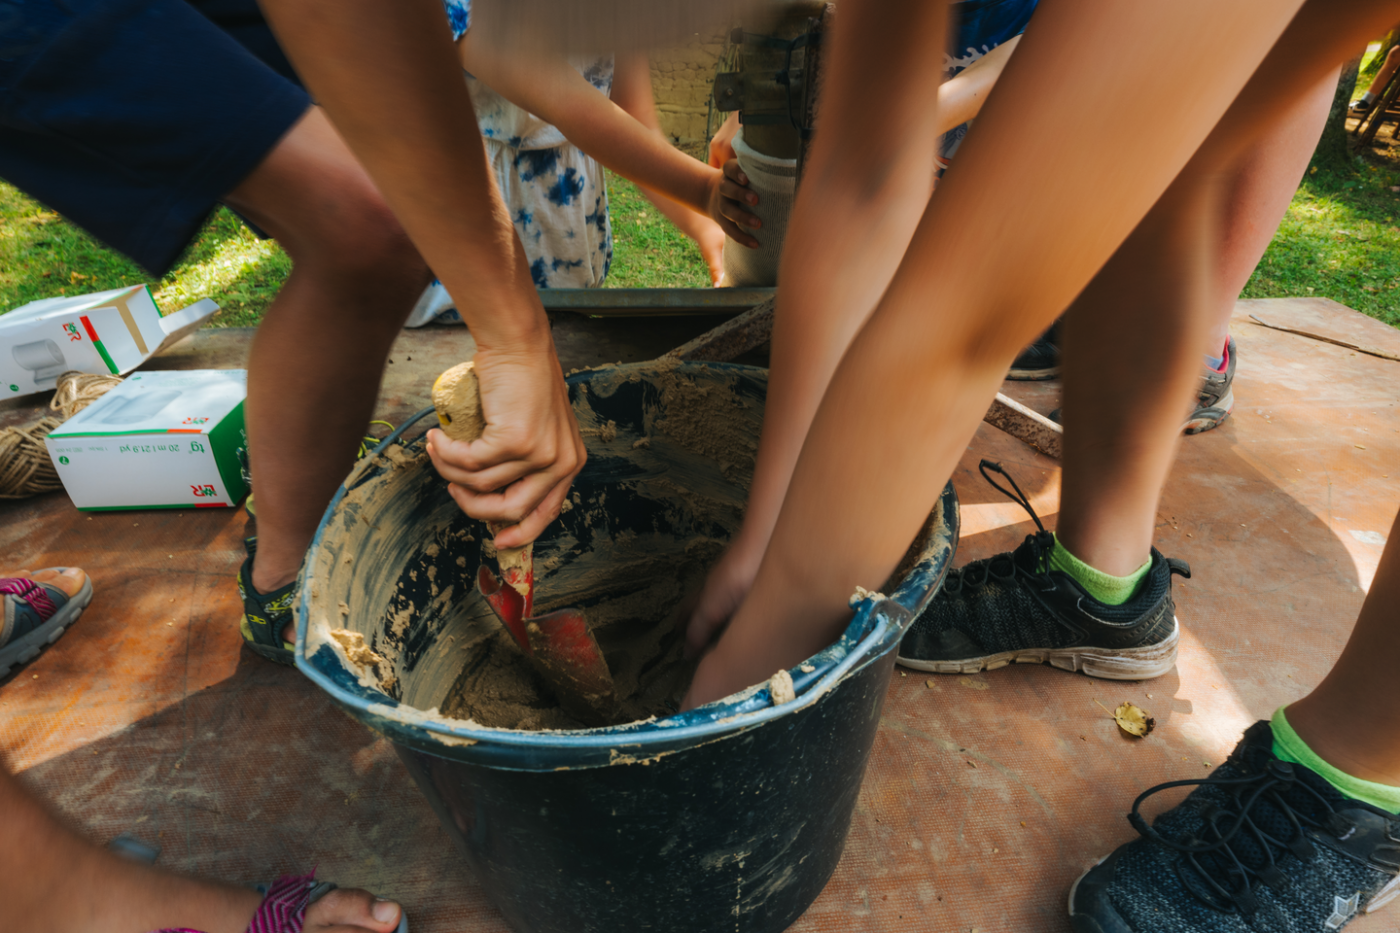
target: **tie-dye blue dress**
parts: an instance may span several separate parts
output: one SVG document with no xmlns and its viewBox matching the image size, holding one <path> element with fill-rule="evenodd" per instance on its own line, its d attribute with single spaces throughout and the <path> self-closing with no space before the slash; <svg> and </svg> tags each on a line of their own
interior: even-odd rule
<svg viewBox="0 0 1400 933">
<path fill-rule="evenodd" d="M 542 288 L 596 287 L 604 282 L 612 257 L 612 239 L 603 167 L 567 140 L 557 128 L 505 99 L 473 76 L 466 74 L 478 121 L 497 183 L 527 256 L 535 286 Z M 450 297 L 440 283 L 434 282 L 421 298 L 407 326 L 460 321 Z M 610 95 L 613 76 L 613 57 L 570 59 L 583 76 L 604 95 Z M 444 0 L 455 40 L 461 38 L 471 24 L 468 0 Z"/>
</svg>

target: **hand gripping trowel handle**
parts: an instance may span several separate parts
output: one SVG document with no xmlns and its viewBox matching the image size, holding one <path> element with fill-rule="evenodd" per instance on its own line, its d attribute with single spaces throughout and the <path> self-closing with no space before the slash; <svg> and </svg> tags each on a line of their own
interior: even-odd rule
<svg viewBox="0 0 1400 933">
<path fill-rule="evenodd" d="M 527 654 L 532 653 L 524 622 L 533 612 L 533 544 L 517 548 L 498 549 L 488 542 L 483 545 L 483 563 L 478 573 L 478 584 L 482 593 L 520 646 Z M 450 439 L 470 442 L 480 437 L 485 427 L 478 382 L 473 362 L 466 362 L 444 372 L 433 385 L 432 398 L 442 430 Z M 509 525 L 488 521 L 488 527 L 493 537 Z"/>
<path fill-rule="evenodd" d="M 502 550 L 483 543 L 483 563 L 478 572 L 478 588 L 536 670 L 555 693 L 563 708 L 588 725 L 608 725 L 618 709 L 614 682 L 602 652 L 581 610 L 564 608 L 538 617 L 533 616 L 533 545 Z M 434 384 L 432 395 L 440 423 L 450 439 L 470 441 L 480 437 L 486 427 L 474 365 L 468 361 L 443 373 Z M 493 536 L 506 526 L 487 523 Z M 495 571 L 487 564 L 495 555 Z"/>
</svg>

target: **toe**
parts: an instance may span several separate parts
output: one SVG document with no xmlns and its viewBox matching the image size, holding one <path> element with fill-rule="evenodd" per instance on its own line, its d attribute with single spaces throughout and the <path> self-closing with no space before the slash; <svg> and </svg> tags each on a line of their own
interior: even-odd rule
<svg viewBox="0 0 1400 933">
<path fill-rule="evenodd" d="M 82 588 L 86 579 L 86 574 L 81 569 L 74 567 L 60 569 L 50 568 L 41 570 L 30 575 L 26 572 L 21 572 L 37 582 L 56 586 L 70 597 L 76 595 Z"/>
<path fill-rule="evenodd" d="M 363 890 L 355 889 L 336 889 L 307 908 L 304 929 L 309 933 L 360 933 L 367 930 L 376 933 L 391 933 L 398 928 L 403 909 L 394 902 L 380 899 Z"/>
</svg>

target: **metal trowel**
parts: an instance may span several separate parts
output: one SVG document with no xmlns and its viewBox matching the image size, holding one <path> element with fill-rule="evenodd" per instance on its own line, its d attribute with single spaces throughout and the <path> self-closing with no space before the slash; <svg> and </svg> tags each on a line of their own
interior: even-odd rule
<svg viewBox="0 0 1400 933">
<path fill-rule="evenodd" d="M 478 571 L 478 589 L 508 632 L 557 697 L 565 711 L 591 726 L 609 724 L 617 709 L 614 681 L 602 652 L 581 610 L 567 608 L 533 617 L 533 545 L 499 550 L 489 543 L 483 547 L 483 562 Z M 473 441 L 481 435 L 485 425 L 474 366 L 468 361 L 444 372 L 433 385 L 432 398 L 442 430 L 452 440 Z M 487 522 L 493 536 L 508 526 Z"/>
</svg>

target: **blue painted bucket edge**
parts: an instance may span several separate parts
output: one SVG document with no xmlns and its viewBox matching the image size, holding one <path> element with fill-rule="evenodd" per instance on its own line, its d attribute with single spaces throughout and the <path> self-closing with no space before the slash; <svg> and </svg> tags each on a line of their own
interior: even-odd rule
<svg viewBox="0 0 1400 933">
<path fill-rule="evenodd" d="M 435 412 L 429 407 L 417 413 L 383 440 L 338 489 L 323 515 L 303 563 L 296 609 L 295 666 L 352 716 L 395 741 L 446 757 L 503 766 L 493 749 L 510 756 L 529 750 L 583 753 L 573 768 L 642 761 L 650 756 L 728 737 L 806 708 L 826 694 L 859 665 L 879 657 L 895 645 L 938 588 L 953 559 L 959 532 L 958 502 L 951 483 L 944 488 L 935 507 L 944 520 L 892 594 L 872 594 L 852 604 L 856 614 L 836 642 L 789 670 L 796 696 L 792 700 L 775 706 L 766 682 L 701 707 L 661 719 L 584 730 L 528 731 L 466 726 L 462 720 L 439 720 L 362 684 L 346 670 L 332 649 L 324 645 L 311 658 L 305 654 L 310 591 L 304 568 L 314 566 L 323 535 L 346 493 L 371 478 L 379 455 L 419 421 Z M 713 371 L 751 372 L 755 367 L 710 362 L 681 364 L 679 372 L 703 367 Z M 594 373 L 586 371 L 565 379 L 568 384 L 586 382 Z"/>
</svg>

